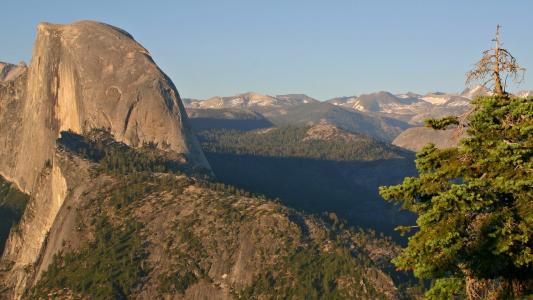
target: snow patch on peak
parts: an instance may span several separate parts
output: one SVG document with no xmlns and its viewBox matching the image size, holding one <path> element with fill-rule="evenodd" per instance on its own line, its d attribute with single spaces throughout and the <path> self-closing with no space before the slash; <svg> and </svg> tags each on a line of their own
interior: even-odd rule
<svg viewBox="0 0 533 300">
<path fill-rule="evenodd" d="M 361 102 L 357 100 L 355 101 L 351 103 L 350 103 L 352 108 L 356 110 L 363 111 L 367 111 L 367 110 L 364 106 L 359 103 Z"/>
<path fill-rule="evenodd" d="M 433 94 L 431 95 L 425 96 L 421 98 L 420 99 L 435 105 L 442 105 L 446 103 L 449 99 L 449 96 L 445 95 L 441 95 Z"/>
</svg>

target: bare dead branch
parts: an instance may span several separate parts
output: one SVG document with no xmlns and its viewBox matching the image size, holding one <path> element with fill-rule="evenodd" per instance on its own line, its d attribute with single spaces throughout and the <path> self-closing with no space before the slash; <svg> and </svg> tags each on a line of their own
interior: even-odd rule
<svg viewBox="0 0 533 300">
<path fill-rule="evenodd" d="M 505 78 L 509 77 L 513 82 L 518 83 L 522 82 L 523 80 L 526 69 L 520 66 L 517 62 L 515 57 L 506 49 L 500 47 L 499 31 L 500 27 L 498 24 L 497 28 L 494 48 L 482 52 L 482 57 L 474 66 L 474 68 L 466 73 L 466 84 L 470 85 L 474 82 L 485 80 L 483 86 L 487 87 L 488 84 L 492 82 L 494 87 L 494 92 L 501 95 L 506 94 L 505 90 L 507 82 L 507 79 L 502 86 L 501 79 L 505 74 Z"/>
</svg>

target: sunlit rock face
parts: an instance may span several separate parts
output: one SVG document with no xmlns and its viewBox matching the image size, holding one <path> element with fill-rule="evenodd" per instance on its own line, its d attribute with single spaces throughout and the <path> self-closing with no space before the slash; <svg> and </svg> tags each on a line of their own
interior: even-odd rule
<svg viewBox="0 0 533 300">
<path fill-rule="evenodd" d="M 0 93 L 2 110 L 0 116 L 4 119 L 19 116 L 18 120 L 12 120 L 0 129 L 8 147 L 1 148 L 0 173 L 18 184 L 25 191 L 29 191 L 39 168 L 52 157 L 54 141 L 62 131 L 70 130 L 79 133 L 95 128 L 108 128 L 118 140 L 137 147 L 145 142 L 155 142 L 160 146 L 184 155 L 187 162 L 194 166 L 205 168 L 209 166 L 189 126 L 186 114 L 176 89 L 171 81 L 156 65 L 147 51 L 127 33 L 110 25 L 89 21 L 81 21 L 69 25 L 39 24 L 30 67 L 2 65 L 2 69 L 10 69 L 9 78 L 16 78 Z M 10 143 L 15 135 L 20 142 Z"/>
</svg>

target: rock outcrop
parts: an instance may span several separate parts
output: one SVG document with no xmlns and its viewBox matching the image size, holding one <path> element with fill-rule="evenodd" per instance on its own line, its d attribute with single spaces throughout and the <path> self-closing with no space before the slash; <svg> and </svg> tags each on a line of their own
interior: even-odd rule
<svg viewBox="0 0 533 300">
<path fill-rule="evenodd" d="M 189 163 L 200 167 L 209 168 L 200 148 L 189 127 L 186 114 L 176 89 L 171 81 L 156 65 L 146 50 L 127 33 L 109 25 L 88 21 L 83 21 L 67 25 L 58 25 L 43 23 L 39 25 L 31 64 L 27 72 L 27 78 L 23 76 L 16 92 L 24 101 L 11 109 L 11 114 L 22 116 L 22 121 L 15 123 L 19 130 L 20 143 L 4 149 L 0 162 L 0 172 L 19 184 L 23 190 L 28 191 L 35 180 L 36 170 L 52 157 L 54 142 L 61 132 L 68 130 L 79 133 L 95 128 L 108 128 L 117 140 L 136 147 L 146 142 L 154 142 L 178 153 L 183 153 Z M 13 136 L 12 132 L 7 129 L 3 136 Z M 3 102 L 12 100 L 12 95 L 7 95 Z M 29 155 L 31 149 L 39 150 Z M 13 164 L 6 167 L 6 163 Z"/>
<path fill-rule="evenodd" d="M 438 148 L 445 148 L 456 147 L 463 136 L 461 134 L 457 129 L 436 130 L 426 127 L 413 127 L 415 128 L 410 128 L 404 131 L 393 140 L 392 144 L 413 151 L 418 151 L 429 143 L 433 143 Z"/>
<path fill-rule="evenodd" d="M 156 143 L 160 149 L 176 154 L 176 159 L 194 168 L 210 170 L 209 165 L 189 125 L 186 113 L 177 91 L 171 80 L 158 68 L 147 51 L 126 32 L 110 25 L 91 21 L 82 21 L 67 25 L 39 23 L 30 67 L 0 64 L 0 174 L 32 197 L 18 230 L 10 235 L 3 257 L 13 268 L 6 282 L 15 287 L 15 297 L 19 296 L 35 273 L 33 269 L 40 258 L 48 235 L 66 198 L 72 191 L 64 172 L 57 160 L 57 140 L 65 130 L 81 134 L 95 128 L 104 128 L 110 131 L 117 140 L 134 147 L 141 146 L 145 143 Z"/>
</svg>

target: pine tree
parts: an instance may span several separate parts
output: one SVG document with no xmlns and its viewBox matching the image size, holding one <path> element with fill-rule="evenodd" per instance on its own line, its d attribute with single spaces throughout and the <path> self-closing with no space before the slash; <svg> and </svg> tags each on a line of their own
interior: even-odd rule
<svg viewBox="0 0 533 300">
<path fill-rule="evenodd" d="M 437 120 L 427 120 L 426 125 L 435 129 L 444 129 L 451 125 L 467 128 L 467 135 L 456 148 L 438 149 L 432 144 L 427 145 L 417 154 L 416 165 L 420 176 L 404 178 L 403 184 L 380 188 L 380 193 L 386 200 L 400 203 L 402 207 L 418 214 L 417 226 L 397 228 L 402 231 L 417 230 L 409 239 L 408 245 L 401 254 L 393 261 L 399 269 L 413 271 L 416 277 L 432 280 L 432 288 L 425 294 L 428 299 L 499 299 L 518 298 L 533 294 L 533 98 L 516 98 L 507 94 L 501 80 L 502 74 L 510 74 L 515 80 L 522 69 L 508 50 L 500 48 L 499 29 L 498 25 L 494 49 L 485 51 L 483 57 L 473 70 L 467 74 L 467 81 L 489 77 L 494 84 L 494 96 L 477 98 L 472 103 L 473 109 L 462 118 L 448 117 Z"/>
<path fill-rule="evenodd" d="M 433 288 L 425 295 L 431 299 L 450 299 L 467 297 L 468 299 L 513 298 L 533 292 L 533 210 L 533 98 L 512 98 L 505 96 L 479 97 L 473 103 L 475 110 L 468 118 L 468 135 L 457 148 L 438 149 L 432 144 L 425 147 L 417 154 L 416 165 L 419 172 L 419 177 L 407 177 L 401 185 L 380 188 L 380 194 L 387 200 L 401 203 L 404 208 L 418 214 L 416 233 L 409 238 L 408 247 L 393 261 L 400 270 L 412 270 L 417 277 L 433 280 Z M 398 228 L 405 231 L 413 228 Z"/>
</svg>

